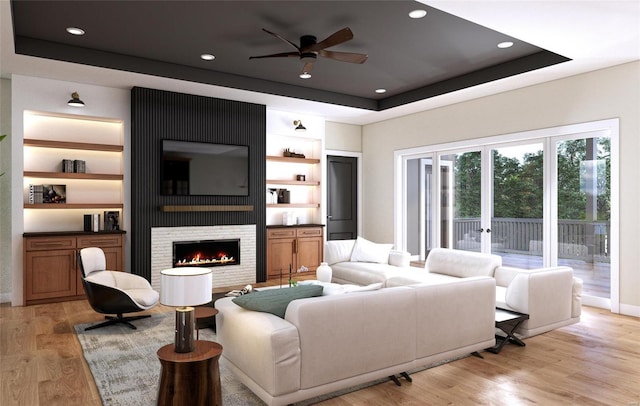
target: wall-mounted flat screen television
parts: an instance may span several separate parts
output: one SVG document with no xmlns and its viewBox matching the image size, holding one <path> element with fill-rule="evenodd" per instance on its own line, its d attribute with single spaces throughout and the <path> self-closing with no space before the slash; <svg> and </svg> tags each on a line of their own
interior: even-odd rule
<svg viewBox="0 0 640 406">
<path fill-rule="evenodd" d="M 242 145 L 162 140 L 162 195 L 198 195 L 249 196 L 249 147 Z"/>
</svg>

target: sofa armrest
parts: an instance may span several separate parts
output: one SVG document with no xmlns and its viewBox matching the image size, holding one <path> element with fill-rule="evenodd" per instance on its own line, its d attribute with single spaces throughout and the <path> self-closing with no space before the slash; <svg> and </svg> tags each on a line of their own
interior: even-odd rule
<svg viewBox="0 0 640 406">
<path fill-rule="evenodd" d="M 577 318 L 581 316 L 581 298 L 583 287 L 583 280 L 579 278 L 573 277 L 572 302 L 572 315 L 571 313 L 572 318 Z"/>
<path fill-rule="evenodd" d="M 409 252 L 397 250 L 391 250 L 389 254 L 389 259 L 388 261 L 389 265 L 400 267 L 409 267 L 410 265 L 411 254 Z"/>
<path fill-rule="evenodd" d="M 529 326 L 546 325 L 565 320 L 570 319 L 572 314 L 573 288 L 573 270 L 568 267 L 552 267 L 530 270 L 520 270 L 513 278 L 511 282 L 506 288 L 505 299 L 506 304 L 514 310 L 530 315 Z"/>
<path fill-rule="evenodd" d="M 268 393 L 273 396 L 294 392 L 300 389 L 300 370 L 301 366 L 300 351 L 300 341 L 297 328 L 289 322 L 272 314 L 243 309 L 232 302 L 232 298 L 225 298 L 216 301 L 215 306 L 219 311 L 216 318 L 217 341 L 224 347 L 223 356 L 248 376 L 258 385 Z"/>
</svg>

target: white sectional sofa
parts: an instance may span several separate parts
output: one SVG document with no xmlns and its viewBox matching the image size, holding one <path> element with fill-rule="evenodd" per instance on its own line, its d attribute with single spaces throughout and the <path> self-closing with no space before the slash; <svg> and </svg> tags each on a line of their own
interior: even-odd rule
<svg viewBox="0 0 640 406">
<path fill-rule="evenodd" d="M 224 348 L 223 356 L 236 376 L 268 405 L 285 405 L 414 369 L 423 366 L 465 355 L 494 345 L 495 279 L 486 276 L 451 279 L 438 284 L 424 284 L 339 294 L 294 300 L 287 305 L 284 319 L 270 313 L 248 310 L 239 306 L 229 298 L 220 299 L 214 303 L 219 312 L 216 316 L 217 338 Z M 283 291 L 301 288 L 284 288 Z"/>
<path fill-rule="evenodd" d="M 325 246 L 325 261 L 331 266 L 333 273 L 332 282 L 365 285 L 378 282 L 387 287 L 403 286 L 419 284 L 437 284 L 453 279 L 480 276 L 490 276 L 496 279 L 496 307 L 528 314 L 530 319 L 522 323 L 516 331 L 520 336 L 527 337 L 579 322 L 581 312 L 581 303 L 582 281 L 574 276 L 571 268 L 562 266 L 527 270 L 502 266 L 501 256 L 457 250 L 437 248 L 430 252 L 423 268 L 409 266 L 409 253 L 391 250 L 389 244 L 375 244 L 359 238 L 355 240 L 328 241 Z M 385 252 L 388 258 L 384 262 Z"/>
</svg>

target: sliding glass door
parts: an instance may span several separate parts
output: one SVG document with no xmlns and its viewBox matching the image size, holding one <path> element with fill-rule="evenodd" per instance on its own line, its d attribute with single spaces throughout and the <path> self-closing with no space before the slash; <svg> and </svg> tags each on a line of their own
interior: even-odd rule
<svg viewBox="0 0 640 406">
<path fill-rule="evenodd" d="M 397 201 L 402 210 L 401 229 L 395 229 L 398 246 L 409 251 L 415 260 L 425 260 L 433 246 L 501 255 L 504 265 L 528 269 L 550 266 L 563 265 L 573 267 L 574 275 L 584 280 L 583 303 L 617 310 L 619 281 L 618 274 L 617 174 L 618 128 L 616 119 L 599 122 L 580 124 L 470 142 L 468 147 L 460 144 L 437 146 L 420 151 L 412 150 L 410 155 L 395 154 L 404 162 L 404 177 L 397 178 L 400 183 L 412 178 L 413 190 L 405 184 L 404 195 Z"/>
<path fill-rule="evenodd" d="M 542 142 L 519 145 L 504 145 L 491 148 L 492 166 L 490 175 L 492 184 L 491 219 L 491 237 L 490 252 L 502 256 L 504 265 L 530 269 L 543 266 L 544 229 L 543 224 L 544 202 L 544 151 Z"/>
<path fill-rule="evenodd" d="M 609 298 L 611 289 L 611 210 L 611 141 L 609 136 L 601 136 L 570 138 L 556 141 L 557 191 L 557 248 L 556 252 L 557 264 L 569 266 L 574 269 L 574 275 L 582 279 L 584 283 L 584 293 L 595 297 Z"/>
<path fill-rule="evenodd" d="M 453 248 L 461 250 L 481 252 L 482 248 L 484 230 L 481 216 L 482 210 L 482 154 L 480 150 L 461 152 L 449 152 L 439 155 L 440 169 L 440 192 L 439 196 L 440 230 L 440 246 L 446 248 Z"/>
</svg>

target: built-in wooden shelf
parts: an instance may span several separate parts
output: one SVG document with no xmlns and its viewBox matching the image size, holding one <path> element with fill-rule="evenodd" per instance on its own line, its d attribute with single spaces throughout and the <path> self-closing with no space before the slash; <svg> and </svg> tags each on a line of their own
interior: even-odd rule
<svg viewBox="0 0 640 406">
<path fill-rule="evenodd" d="M 280 185 L 290 185 L 311 186 L 317 186 L 321 183 L 318 181 L 307 181 L 285 180 L 277 180 L 271 179 L 273 180 L 268 180 L 267 179 L 266 184 Z"/>
<path fill-rule="evenodd" d="M 160 211 L 165 212 L 206 212 L 223 211 L 227 212 L 248 211 L 254 211 L 254 205 L 164 205 L 159 207 Z"/>
<path fill-rule="evenodd" d="M 309 164 L 316 164 L 320 163 L 320 159 L 312 158 L 296 158 L 292 157 L 272 156 L 266 156 L 266 160 L 268 161 L 277 162 L 296 163 Z"/>
<path fill-rule="evenodd" d="M 286 203 L 282 203 L 278 204 L 267 204 L 266 207 L 269 208 L 318 208 L 320 207 L 319 203 L 292 203 L 284 204 Z"/>
<path fill-rule="evenodd" d="M 107 174 L 85 173 L 54 172 L 24 171 L 24 177 L 43 178 L 71 179 L 105 180 L 109 180 L 122 181 L 125 177 L 121 174 Z"/>
<path fill-rule="evenodd" d="M 123 152 L 123 146 L 121 145 L 102 144 L 73 142 L 47 140 L 29 139 L 24 139 L 23 142 L 24 146 L 66 149 L 71 149 L 88 150 L 110 152 Z"/>
<path fill-rule="evenodd" d="M 123 209 L 123 203 L 56 203 L 34 204 L 25 203 L 24 206 L 25 209 L 93 209 L 102 208 L 119 209 Z"/>
</svg>

